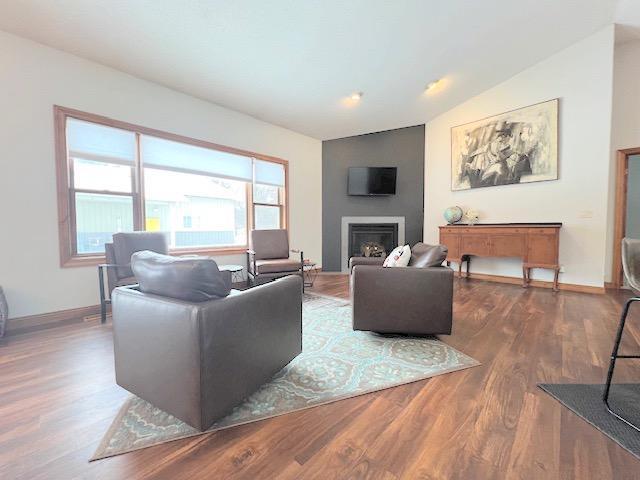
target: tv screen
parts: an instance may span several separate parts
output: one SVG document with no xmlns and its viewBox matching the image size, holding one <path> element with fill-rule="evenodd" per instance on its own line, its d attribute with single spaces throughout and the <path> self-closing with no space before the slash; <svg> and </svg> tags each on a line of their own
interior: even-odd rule
<svg viewBox="0 0 640 480">
<path fill-rule="evenodd" d="M 348 177 L 348 195 L 355 195 L 370 196 L 375 195 L 394 195 L 396 192 L 396 177 L 397 167 L 350 167 Z"/>
</svg>

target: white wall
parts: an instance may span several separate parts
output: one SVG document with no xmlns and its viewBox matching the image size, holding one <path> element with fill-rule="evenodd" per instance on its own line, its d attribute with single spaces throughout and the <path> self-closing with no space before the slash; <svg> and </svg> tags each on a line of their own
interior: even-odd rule
<svg viewBox="0 0 640 480">
<path fill-rule="evenodd" d="M 611 280 L 615 200 L 616 151 L 622 149 L 640 147 L 640 41 L 632 41 L 626 43 L 616 44 L 614 58 L 614 71 L 611 146 L 611 157 L 608 208 L 609 218 L 607 236 L 607 251 L 605 269 L 607 281 Z"/>
<path fill-rule="evenodd" d="M 6 292 L 11 318 L 98 304 L 98 296 L 96 268 L 60 268 L 59 261 L 53 119 L 52 106 L 56 104 L 166 131 L 284 158 L 290 161 L 290 195 L 291 247 L 304 249 L 306 256 L 321 261 L 321 142 L 317 140 L 215 105 L 15 36 L 0 32 L 0 141 L 2 148 L 0 161 L 0 284 Z M 222 263 L 244 262 L 244 257 L 220 257 Z"/>
<path fill-rule="evenodd" d="M 426 125 L 425 174 L 425 242 L 438 241 L 438 226 L 444 224 L 442 213 L 450 205 L 475 208 L 480 214 L 481 222 L 562 222 L 560 245 L 560 262 L 566 271 L 560 275 L 560 282 L 601 287 L 604 282 L 609 174 L 614 34 L 612 25 L 524 71 L 499 85 L 471 99 L 431 121 Z M 450 191 L 450 127 L 554 98 L 560 98 L 559 145 L 559 180 L 554 181 L 493 187 L 456 192 Z M 471 266 L 473 272 L 521 277 L 521 262 L 514 259 L 494 259 L 476 258 Z M 536 271 L 532 277 L 550 281 L 552 273 L 544 271 Z"/>
</svg>

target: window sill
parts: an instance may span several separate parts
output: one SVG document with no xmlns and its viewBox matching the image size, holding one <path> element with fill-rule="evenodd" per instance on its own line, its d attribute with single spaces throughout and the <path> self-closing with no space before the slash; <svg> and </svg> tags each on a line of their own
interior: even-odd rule
<svg viewBox="0 0 640 480">
<path fill-rule="evenodd" d="M 235 246 L 231 247 L 207 248 L 192 248 L 174 249 L 169 252 L 172 256 L 192 255 L 213 256 L 220 256 L 245 254 L 247 250 L 248 246 Z M 60 263 L 62 268 L 75 268 L 92 266 L 96 266 L 106 262 L 105 255 L 78 255 L 64 260 Z"/>
</svg>

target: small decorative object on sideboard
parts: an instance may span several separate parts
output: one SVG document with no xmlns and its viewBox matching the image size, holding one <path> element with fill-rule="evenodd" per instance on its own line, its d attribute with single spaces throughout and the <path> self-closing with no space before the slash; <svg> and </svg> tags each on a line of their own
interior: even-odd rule
<svg viewBox="0 0 640 480">
<path fill-rule="evenodd" d="M 2 287 L 0 287 L 0 339 L 4 336 L 6 324 L 8 317 L 8 306 Z"/>
<path fill-rule="evenodd" d="M 472 226 L 479 222 L 479 216 L 478 212 L 472 209 L 468 209 L 464 214 L 464 219 L 467 224 Z"/>
<path fill-rule="evenodd" d="M 448 224 L 454 224 L 458 222 L 462 219 L 463 215 L 463 211 L 461 207 L 457 206 L 453 206 L 446 209 L 444 213 L 444 217 Z"/>
</svg>

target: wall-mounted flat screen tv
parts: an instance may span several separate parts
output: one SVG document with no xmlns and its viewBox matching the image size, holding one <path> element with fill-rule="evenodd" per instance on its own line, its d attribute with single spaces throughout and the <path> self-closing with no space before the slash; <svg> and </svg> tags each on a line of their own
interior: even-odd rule
<svg viewBox="0 0 640 480">
<path fill-rule="evenodd" d="M 397 167 L 350 167 L 348 174 L 348 194 L 358 196 L 373 196 L 394 195 L 396 192 L 396 181 Z"/>
</svg>

